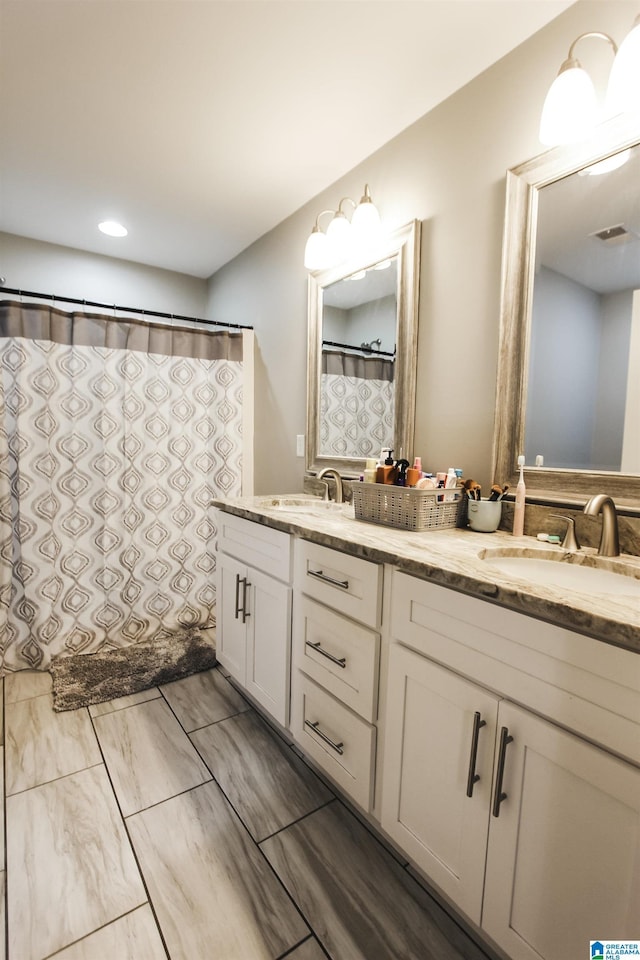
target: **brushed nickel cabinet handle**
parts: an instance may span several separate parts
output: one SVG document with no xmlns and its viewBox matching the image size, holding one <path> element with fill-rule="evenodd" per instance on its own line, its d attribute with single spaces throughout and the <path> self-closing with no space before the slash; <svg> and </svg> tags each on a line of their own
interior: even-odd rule
<svg viewBox="0 0 640 960">
<path fill-rule="evenodd" d="M 349 580 L 340 580 L 324 574 L 322 570 L 316 571 L 308 569 L 307 574 L 320 580 L 343 589 L 349 589 Z"/>
<path fill-rule="evenodd" d="M 474 720 L 471 745 L 466 794 L 470 799 L 473 795 L 474 784 L 480 780 L 480 775 L 476 773 L 476 765 L 479 736 L 479 732 L 482 727 L 486 726 L 486 721 L 482 720 L 480 712 L 476 711 L 474 714 Z"/>
<path fill-rule="evenodd" d="M 344 752 L 343 747 L 344 746 L 343 742 L 336 743 L 319 729 L 319 721 L 312 722 L 305 719 L 304 725 L 309 727 L 326 743 L 336 752 L 342 756 Z"/>
<path fill-rule="evenodd" d="M 322 648 L 319 641 L 317 642 L 305 641 L 306 646 L 310 647 L 323 656 L 342 668 L 346 668 L 346 657 L 338 658 Z"/>
<path fill-rule="evenodd" d="M 242 612 L 242 623 L 245 623 L 250 614 L 247 610 L 247 594 L 248 588 L 252 585 L 248 582 L 247 578 L 243 578 L 243 589 Z"/>
<path fill-rule="evenodd" d="M 501 728 L 498 764 L 495 791 L 492 813 L 495 818 L 499 817 L 501 803 L 509 796 L 502 790 L 506 755 L 506 749 L 508 744 L 512 743 L 514 738 L 509 735 L 507 726 Z"/>
<path fill-rule="evenodd" d="M 239 601 L 240 585 L 240 578 L 239 574 L 236 574 L 235 583 L 235 610 L 234 619 L 238 619 L 239 616 L 242 611 L 240 605 Z"/>
</svg>

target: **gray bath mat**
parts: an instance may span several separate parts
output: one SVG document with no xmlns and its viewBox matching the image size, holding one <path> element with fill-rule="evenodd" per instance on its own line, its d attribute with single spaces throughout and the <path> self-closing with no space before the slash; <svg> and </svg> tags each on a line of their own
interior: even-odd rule
<svg viewBox="0 0 640 960">
<path fill-rule="evenodd" d="M 124 648 L 92 654 L 59 657 L 51 663 L 50 670 L 53 680 L 53 706 L 56 711 L 72 710 L 139 692 L 161 684 L 167 683 L 213 667 L 216 663 L 215 645 L 198 630 L 184 630 L 162 638 L 135 644 Z"/>
</svg>

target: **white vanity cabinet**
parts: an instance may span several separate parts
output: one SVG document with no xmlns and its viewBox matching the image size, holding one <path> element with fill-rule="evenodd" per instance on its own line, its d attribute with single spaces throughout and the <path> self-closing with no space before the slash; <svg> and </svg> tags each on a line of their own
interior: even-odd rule
<svg viewBox="0 0 640 960">
<path fill-rule="evenodd" d="M 499 698 L 415 652 L 395 644 L 391 651 L 388 676 L 384 771 L 381 821 L 384 828 L 406 853 L 475 923 L 480 924 L 487 843 L 495 739 Z"/>
<path fill-rule="evenodd" d="M 219 602 L 217 616 L 217 659 L 266 711 L 285 727 L 289 718 L 292 590 L 291 586 L 292 556 L 291 538 L 288 534 L 218 510 L 218 549 L 217 566 Z"/>
<path fill-rule="evenodd" d="M 640 934 L 640 769 L 513 704 L 503 701 L 499 710 L 499 728 L 513 738 L 506 746 L 503 778 L 496 780 L 493 793 L 506 798 L 491 815 L 482 919 L 482 927 L 515 960 L 582 960 L 591 939 L 636 939 Z"/>
<path fill-rule="evenodd" d="M 308 541 L 298 540 L 295 546 L 295 597 L 292 640 L 293 661 L 292 684 L 291 731 L 300 747 L 364 810 L 369 811 L 372 805 L 375 763 L 381 609 L 382 569 L 380 565 Z"/>
<path fill-rule="evenodd" d="M 434 883 L 514 960 L 581 960 L 591 939 L 639 937 L 640 871 L 640 684 L 637 655 L 397 573 L 393 584 L 392 621 L 395 640 L 390 648 L 381 819 L 382 826 Z"/>
</svg>

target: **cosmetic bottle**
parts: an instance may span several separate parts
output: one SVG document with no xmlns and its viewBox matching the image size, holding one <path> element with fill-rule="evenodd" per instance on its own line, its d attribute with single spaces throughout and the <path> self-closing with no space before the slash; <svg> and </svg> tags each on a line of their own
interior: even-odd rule
<svg viewBox="0 0 640 960">
<path fill-rule="evenodd" d="M 448 470 L 445 482 L 445 488 L 450 489 L 457 487 L 458 479 L 455 468 L 450 467 Z"/>
<path fill-rule="evenodd" d="M 376 483 L 392 484 L 395 471 L 394 462 L 392 457 L 393 449 L 386 449 L 382 452 L 387 454 L 382 465 L 377 467 L 376 476 Z"/>
<path fill-rule="evenodd" d="M 404 459 L 399 459 L 395 466 L 396 474 L 393 482 L 396 486 L 407 487 L 407 471 L 410 465 L 408 460 Z"/>
<path fill-rule="evenodd" d="M 363 476 L 364 483 L 376 483 L 377 469 L 375 458 L 368 458 L 365 463 L 365 468 Z"/>
<path fill-rule="evenodd" d="M 407 483 L 407 487 L 415 487 L 417 483 L 422 477 L 422 472 L 414 466 L 407 469 L 406 473 Z"/>
<path fill-rule="evenodd" d="M 524 523 L 525 501 L 526 490 L 523 472 L 525 461 L 525 457 L 521 454 L 518 458 L 518 465 L 520 468 L 520 477 L 516 487 L 515 502 L 513 525 L 513 536 L 522 536 L 524 532 Z"/>
</svg>

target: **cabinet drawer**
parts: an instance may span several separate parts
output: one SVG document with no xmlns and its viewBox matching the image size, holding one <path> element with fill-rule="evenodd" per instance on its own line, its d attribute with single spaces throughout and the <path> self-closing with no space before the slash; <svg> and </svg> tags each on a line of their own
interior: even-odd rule
<svg viewBox="0 0 640 960">
<path fill-rule="evenodd" d="M 308 541 L 301 540 L 296 543 L 295 575 L 297 588 L 303 593 L 369 626 L 377 627 L 380 621 L 382 588 L 382 566 Z"/>
<path fill-rule="evenodd" d="M 302 673 L 296 672 L 293 683 L 292 731 L 300 747 L 366 812 L 371 809 L 375 739 L 375 728 L 356 715 Z"/>
<path fill-rule="evenodd" d="M 231 514 L 218 509 L 218 550 L 236 558 L 285 582 L 291 582 L 292 553 L 290 535 L 282 531 L 276 530 Z"/>
<path fill-rule="evenodd" d="M 379 650 L 379 635 L 370 629 L 361 626 L 306 597 L 301 597 L 297 604 L 294 619 L 293 658 L 296 666 L 369 722 L 375 721 L 377 703 Z"/>
</svg>

